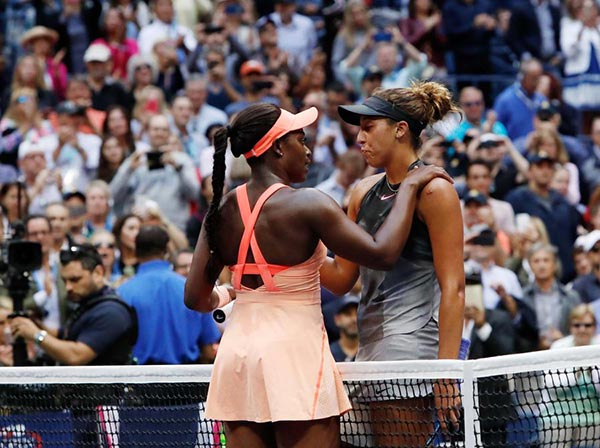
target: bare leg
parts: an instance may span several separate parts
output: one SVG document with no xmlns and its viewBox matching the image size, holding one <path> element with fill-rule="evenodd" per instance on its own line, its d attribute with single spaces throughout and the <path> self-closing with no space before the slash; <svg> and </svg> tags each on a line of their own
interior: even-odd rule
<svg viewBox="0 0 600 448">
<path fill-rule="evenodd" d="M 379 447 L 423 448 L 434 430 L 433 419 L 433 404 L 431 398 L 415 398 L 411 399 L 384 401 L 370 403 L 371 424 L 374 435 L 375 445 Z"/>
<path fill-rule="evenodd" d="M 225 422 L 225 433 L 227 441 L 227 446 L 233 448 L 272 448 L 276 446 L 274 430 L 272 423 L 259 423 L 244 421 L 233 421 L 229 422 Z"/>
<path fill-rule="evenodd" d="M 274 423 L 277 443 L 277 448 L 311 448 L 315 447 L 324 448 L 338 448 L 340 445 L 340 421 L 339 416 L 335 416 L 323 419 L 308 421 L 284 421 Z"/>
</svg>

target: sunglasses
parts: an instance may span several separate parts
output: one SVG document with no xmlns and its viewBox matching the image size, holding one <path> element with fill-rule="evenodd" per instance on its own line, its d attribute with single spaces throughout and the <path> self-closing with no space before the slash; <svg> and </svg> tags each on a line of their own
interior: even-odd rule
<svg viewBox="0 0 600 448">
<path fill-rule="evenodd" d="M 109 249 L 113 249 L 115 248 L 115 244 L 113 243 L 94 243 L 93 245 L 96 249 L 105 248 Z"/>
<path fill-rule="evenodd" d="M 580 328 L 584 328 L 588 329 L 594 327 L 594 324 L 592 323 L 572 323 L 571 326 L 578 329 Z"/>
<path fill-rule="evenodd" d="M 74 261 L 81 261 L 84 259 L 90 259 L 94 260 L 97 264 L 101 264 L 101 259 L 99 255 L 93 247 L 89 246 L 74 245 L 60 251 L 59 256 L 60 262 L 62 265 L 66 265 Z"/>
<path fill-rule="evenodd" d="M 465 107 L 469 107 L 480 106 L 484 103 L 481 101 L 474 101 L 472 102 L 465 102 L 461 103 L 461 106 Z"/>
</svg>

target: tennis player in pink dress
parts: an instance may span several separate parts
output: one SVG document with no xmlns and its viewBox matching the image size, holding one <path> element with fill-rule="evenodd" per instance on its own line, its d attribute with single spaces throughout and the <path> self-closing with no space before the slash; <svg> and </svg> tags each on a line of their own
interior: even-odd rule
<svg viewBox="0 0 600 448">
<path fill-rule="evenodd" d="M 370 235 L 349 219 L 331 197 L 315 189 L 292 189 L 289 184 L 304 181 L 311 161 L 311 151 L 305 144 L 304 128 L 318 119 L 317 109 L 311 108 L 295 115 L 270 104 L 259 103 L 242 110 L 230 126 L 219 129 L 216 134 L 213 179 L 214 198 L 204 222 L 186 285 L 185 302 L 188 307 L 205 313 L 236 299 L 219 348 L 209 388 L 206 410 L 207 418 L 224 421 L 228 447 L 339 447 L 339 417 L 351 407 L 331 353 L 321 313 L 319 270 L 326 256 L 326 246 L 347 259 L 380 269 L 390 268 L 400 254 L 408 237 L 419 190 L 435 177 L 451 178 L 441 169 L 429 166 L 413 170 L 402 184 L 388 218 L 375 235 Z M 223 196 L 225 172 L 225 153 L 229 143 L 234 157 L 245 156 L 252 170 L 250 181 Z M 215 281 L 225 265 L 233 271 L 233 288 L 215 287 Z"/>
</svg>

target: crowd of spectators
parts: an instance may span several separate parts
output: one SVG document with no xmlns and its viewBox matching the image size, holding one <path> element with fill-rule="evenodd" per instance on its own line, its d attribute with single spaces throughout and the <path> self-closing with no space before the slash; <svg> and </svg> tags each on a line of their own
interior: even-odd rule
<svg viewBox="0 0 600 448">
<path fill-rule="evenodd" d="M 336 106 L 361 101 L 378 89 L 404 87 L 418 79 L 434 79 L 450 85 L 463 112 L 422 133 L 422 159 L 444 167 L 455 177 L 457 190 L 463 200 L 466 267 L 481 276 L 483 303 L 466 306 L 465 334 L 474 341 L 478 357 L 578 344 L 568 317 L 580 302 L 600 313 L 600 8 L 597 0 L 278 0 L 255 2 L 251 0 L 64 0 L 9 0 L 0 11 L 3 50 L 0 60 L 0 195 L 2 236 L 19 219 L 27 221 L 26 238 L 43 246 L 43 267 L 34 273 L 28 302 L 44 326 L 56 330 L 65 324 L 72 309 L 60 271 L 59 251 L 77 244 L 91 243 L 101 255 L 105 281 L 138 311 L 140 332 L 134 352 L 140 363 L 211 362 L 219 335 L 211 319 L 198 319 L 184 313 L 181 276 L 187 275 L 193 251 L 210 199 L 214 131 L 249 104 L 264 100 L 293 111 L 316 106 L 320 119 L 305 131 L 314 158 L 304 185 L 317 188 L 332 196 L 343 208 L 354 183 L 375 171 L 366 166 L 356 143 L 357 128 L 339 119 Z M 352 360 L 356 349 L 356 299 L 346 297 L 342 303 L 323 290 L 323 307 L 330 338 L 338 360 Z M 190 346 L 181 352 L 154 350 L 150 336 L 163 324 L 173 326 L 169 339 L 190 339 Z M 227 154 L 227 189 L 243 183 L 250 173 L 247 163 Z M 497 324 L 512 327 L 499 352 L 485 350 Z M 181 334 L 182 320 L 204 328 L 195 333 Z M 140 229 L 155 229 L 140 240 L 152 248 L 138 247 Z M 11 364 L 5 339 L 0 354 L 3 363 Z M 150 298 L 165 307 L 143 304 Z"/>
</svg>

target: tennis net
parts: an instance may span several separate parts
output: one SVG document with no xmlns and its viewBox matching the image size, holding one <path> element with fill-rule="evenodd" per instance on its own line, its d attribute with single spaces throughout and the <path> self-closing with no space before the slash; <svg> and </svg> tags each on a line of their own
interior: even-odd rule
<svg viewBox="0 0 600 448">
<path fill-rule="evenodd" d="M 600 447 L 600 347 L 577 348 L 515 355 L 471 361 L 430 361 L 338 364 L 347 389 L 355 409 L 341 418 L 341 436 L 345 447 L 389 446 L 486 447 Z M 223 424 L 204 418 L 204 407 L 212 367 L 200 365 L 173 366 L 71 367 L 26 367 L 2 368 L 0 376 L 0 448 L 100 447 L 105 448 L 161 447 L 197 447 L 224 448 L 227 444 Z M 431 393 L 436 384 L 456 383 L 462 399 L 461 420 L 444 430 L 437 420 Z"/>
</svg>

